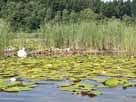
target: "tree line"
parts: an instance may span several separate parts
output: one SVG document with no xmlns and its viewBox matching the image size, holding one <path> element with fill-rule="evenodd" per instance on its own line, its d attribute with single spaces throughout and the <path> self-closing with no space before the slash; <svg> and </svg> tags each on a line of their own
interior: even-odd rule
<svg viewBox="0 0 136 102">
<path fill-rule="evenodd" d="M 132 0 L 125 1 L 124 3 L 124 0 L 113 0 L 113 2 L 104 2 L 100 0 L 0 0 L 0 18 L 2 18 L 9 22 L 13 31 L 32 31 L 37 29 L 40 28 L 40 25 L 47 22 L 61 22 L 65 23 L 70 22 L 78 22 L 82 20 L 102 20 L 106 18 L 110 18 L 114 17 L 120 19 L 120 20 L 124 19 L 124 17 L 128 20 L 134 21 L 136 16 L 136 0 L 130 1 Z"/>
</svg>

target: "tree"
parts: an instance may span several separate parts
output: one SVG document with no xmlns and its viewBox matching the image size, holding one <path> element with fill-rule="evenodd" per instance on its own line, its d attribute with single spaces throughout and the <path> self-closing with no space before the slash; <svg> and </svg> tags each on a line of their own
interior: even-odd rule
<svg viewBox="0 0 136 102">
<path fill-rule="evenodd" d="M 136 17 L 136 0 L 133 0 L 132 5 L 132 16 L 135 17 Z"/>
<path fill-rule="evenodd" d="M 70 22 L 72 22 L 73 23 L 78 21 L 78 15 L 73 9 L 72 12 L 70 14 Z"/>
<path fill-rule="evenodd" d="M 62 13 L 62 18 L 63 22 L 65 22 L 69 21 L 69 11 L 66 9 L 64 9 Z"/>
<path fill-rule="evenodd" d="M 46 15 L 45 20 L 48 21 L 52 19 L 53 12 L 52 8 L 48 8 L 46 12 Z"/>
<path fill-rule="evenodd" d="M 55 18 L 54 17 L 55 22 L 60 22 L 62 19 L 61 15 L 61 11 L 57 11 Z"/>
<path fill-rule="evenodd" d="M 84 19 L 89 20 L 93 20 L 97 18 L 97 14 L 95 13 L 94 12 L 92 9 L 89 8 L 82 10 L 80 13 L 81 20 L 82 19 L 86 20 Z"/>
<path fill-rule="evenodd" d="M 85 16 L 89 19 L 96 18 L 95 16 L 100 15 L 99 19 L 100 18 L 102 18 L 105 16 L 109 18 L 110 18 L 113 16 L 118 17 L 116 18 L 121 18 L 125 15 L 130 16 L 133 14 L 133 16 L 136 16 L 136 0 L 133 0 L 133 3 L 129 0 L 127 2 L 123 2 L 123 0 L 115 0 L 112 2 L 105 2 L 105 3 L 101 0 L 0 0 L 0 18 L 2 18 L 8 21 L 9 21 L 13 31 L 19 31 L 20 29 L 24 31 L 32 31 L 38 29 L 40 26 L 44 21 L 48 21 L 48 22 L 53 20 L 57 22 L 58 22 L 59 19 L 66 22 L 70 20 L 68 19 L 71 19 L 75 21 L 75 17 L 80 18 L 76 15 L 82 15 L 83 19 Z M 83 13 L 84 11 L 84 15 L 79 13 Z M 93 14 L 94 12 L 94 16 Z"/>
</svg>

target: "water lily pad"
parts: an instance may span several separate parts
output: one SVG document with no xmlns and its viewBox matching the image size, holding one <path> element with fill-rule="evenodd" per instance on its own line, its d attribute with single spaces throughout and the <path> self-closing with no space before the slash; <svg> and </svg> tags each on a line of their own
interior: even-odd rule
<svg viewBox="0 0 136 102">
<path fill-rule="evenodd" d="M 34 58 L 29 57 L 26 59 L 13 58 L 1 59 L 0 64 L 0 90 L 11 91 L 16 90 L 23 91 L 23 88 L 29 89 L 31 85 L 30 86 L 22 84 L 20 86 L 19 83 L 14 85 L 14 84 L 9 85 L 9 86 L 5 82 L 5 80 L 7 80 L 15 76 L 24 79 L 22 78 L 25 78 L 31 80 L 39 81 L 40 80 L 50 80 L 54 81 L 67 79 L 73 82 L 73 83 L 66 87 L 59 87 L 60 90 L 64 90 L 76 93 L 86 93 L 86 91 L 91 94 L 97 91 L 94 89 L 106 87 L 111 88 L 119 86 L 121 86 L 125 88 L 127 87 L 131 87 L 136 86 L 132 83 L 128 82 L 128 80 L 132 80 L 136 78 L 136 58 L 123 57 L 119 57 L 99 56 L 72 56 L 70 57 L 58 57 Z M 94 86 L 86 84 L 86 85 L 79 83 L 83 80 L 93 80 L 99 83 L 101 85 Z M 16 76 L 16 72 L 17 73 L 19 74 Z M 104 85 L 101 84 L 104 83 Z"/>
<path fill-rule="evenodd" d="M 27 83 L 17 82 L 7 83 L 4 81 L 0 81 L 0 89 L 1 91 L 10 92 L 14 92 L 27 91 L 32 90 L 32 87 L 33 89 L 36 85 L 33 83 Z"/>
<path fill-rule="evenodd" d="M 102 93 L 102 92 L 95 91 L 95 87 L 93 85 L 80 83 L 75 83 L 77 84 L 67 84 L 61 85 L 60 84 L 59 89 L 63 91 L 68 91 L 73 93 L 74 94 L 79 94 L 85 96 L 86 95 L 92 97 L 99 95 L 103 94 Z"/>
<path fill-rule="evenodd" d="M 119 85 L 120 85 L 120 81 L 119 80 L 115 78 L 110 78 L 112 79 L 106 79 L 108 80 L 104 81 L 104 85 L 108 86 L 109 87 L 115 87 Z"/>
</svg>

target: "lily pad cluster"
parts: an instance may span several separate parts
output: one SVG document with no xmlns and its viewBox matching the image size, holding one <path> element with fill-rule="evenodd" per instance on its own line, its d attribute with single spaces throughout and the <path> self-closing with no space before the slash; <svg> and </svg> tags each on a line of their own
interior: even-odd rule
<svg viewBox="0 0 136 102">
<path fill-rule="evenodd" d="M 5 80 L 0 80 L 0 91 L 9 92 L 14 92 L 27 91 L 32 90 L 32 87 L 33 89 L 36 85 L 33 83 L 29 83 L 15 82 L 10 83 L 3 81 Z"/>
<path fill-rule="evenodd" d="M 83 95 L 83 96 L 86 95 L 90 97 L 92 97 L 103 94 L 103 93 L 95 90 L 97 89 L 93 86 L 89 84 L 77 83 L 75 84 L 67 84 L 61 85 L 60 84 L 59 89 L 63 91 L 68 91 L 74 93 L 72 94 Z"/>
<path fill-rule="evenodd" d="M 29 79 L 33 81 L 46 80 L 46 81 L 51 80 L 55 81 L 67 79 L 73 82 L 73 84 L 66 87 L 62 87 L 58 89 L 66 88 L 71 89 L 76 91 L 75 93 L 80 93 L 86 91 L 89 93 L 91 92 L 95 93 L 95 91 L 91 89 L 97 88 L 99 87 L 93 87 L 89 86 L 83 85 L 85 87 L 79 87 L 80 85 L 76 83 L 78 83 L 83 80 L 93 80 L 102 84 L 106 87 L 110 87 L 109 88 L 118 86 L 122 85 L 123 87 L 134 86 L 135 86 L 133 82 L 131 83 L 127 81 L 130 80 L 135 80 L 136 78 L 136 58 L 134 57 L 119 57 L 99 56 L 73 56 L 69 57 L 43 57 L 45 58 L 39 57 L 30 57 L 22 59 L 18 58 L 9 58 L 1 60 L 0 61 L 0 79 L 3 80 L 7 80 L 15 76 L 23 79 L 24 78 Z M 2 82 L 0 82 L 0 90 L 5 91 L 15 91 L 19 89 L 19 91 L 30 89 L 29 85 L 25 85 L 21 83 L 14 83 L 14 85 L 9 85 Z M 104 79 L 98 76 L 110 77 L 112 79 Z M 90 90 L 89 91 L 84 89 L 84 88 L 88 88 Z M 77 91 L 77 86 L 79 88 Z M 65 90 L 68 91 L 70 90 Z"/>
<path fill-rule="evenodd" d="M 126 88 L 125 89 L 129 87 L 135 86 L 136 84 L 136 83 L 129 82 L 127 79 L 125 79 L 113 78 L 109 78 L 111 79 L 108 79 L 103 82 L 105 86 L 109 87 L 113 88 L 111 87 L 116 87 L 120 85 L 124 87 L 122 88 Z"/>
</svg>

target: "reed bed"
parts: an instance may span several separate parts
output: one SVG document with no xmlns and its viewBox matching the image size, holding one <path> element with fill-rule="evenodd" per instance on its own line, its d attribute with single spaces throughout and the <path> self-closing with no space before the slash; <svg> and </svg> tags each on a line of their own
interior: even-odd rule
<svg viewBox="0 0 136 102">
<path fill-rule="evenodd" d="M 127 24 L 118 20 L 110 20 L 108 21 L 99 23 L 94 21 L 89 21 L 77 23 L 59 24 L 51 24 L 49 23 L 41 26 L 40 32 L 42 33 L 42 38 L 45 38 L 45 45 L 46 47 L 65 48 L 67 47 L 75 49 L 80 49 L 84 48 L 85 49 L 89 48 L 89 49 L 108 50 L 112 50 L 125 51 L 129 53 L 134 54 L 136 50 L 136 25 Z"/>
<path fill-rule="evenodd" d="M 4 49 L 8 46 L 10 39 L 12 39 L 13 35 L 11 34 L 14 34 L 10 32 L 10 29 L 9 24 L 2 19 L 0 19 L 0 58 L 3 54 Z"/>
<path fill-rule="evenodd" d="M 86 49 L 103 50 L 124 51 L 128 53 L 126 54 L 134 55 L 136 51 L 136 25 L 128 24 L 116 19 L 110 19 L 112 20 L 98 22 L 96 21 L 83 21 L 76 23 L 48 23 L 42 24 L 39 30 L 35 33 L 23 33 L 19 35 L 17 34 L 18 36 L 10 42 L 9 46 L 15 47 L 18 48 L 24 47 L 32 49 L 40 49 L 57 48 L 64 49 L 62 48 L 82 49 Z"/>
</svg>

